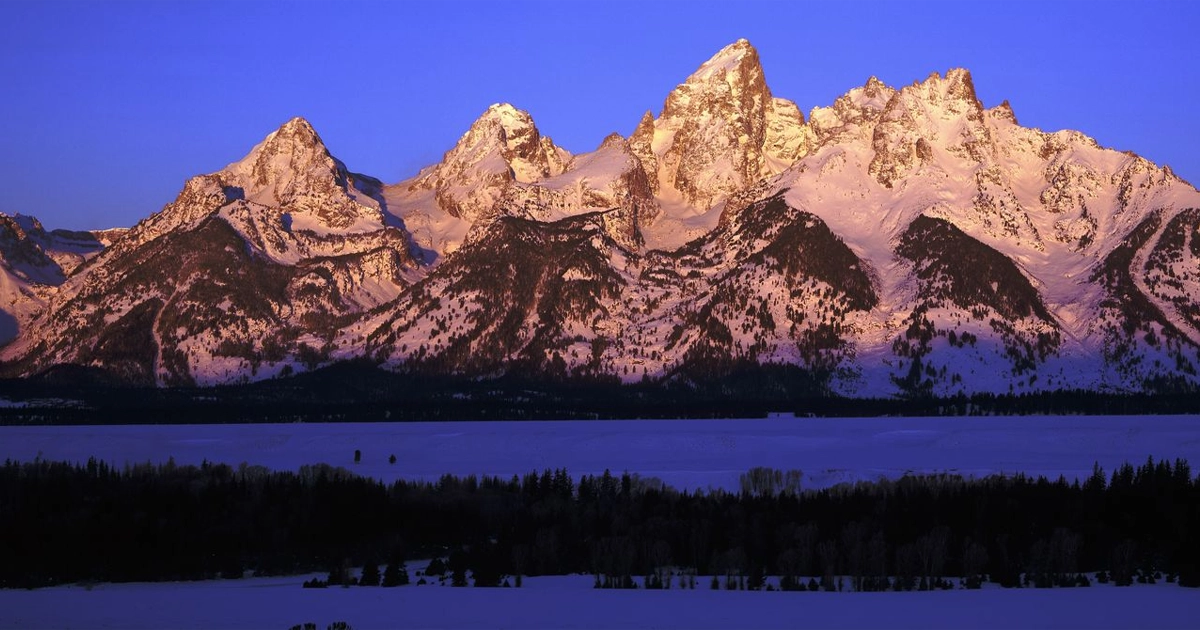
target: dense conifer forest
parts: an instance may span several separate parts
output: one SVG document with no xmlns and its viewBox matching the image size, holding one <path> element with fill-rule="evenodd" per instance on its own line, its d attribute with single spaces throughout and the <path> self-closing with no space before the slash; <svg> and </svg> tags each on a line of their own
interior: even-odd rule
<svg viewBox="0 0 1200 630">
<path fill-rule="evenodd" d="M 1087 585 L 1086 571 L 1118 584 L 1163 580 L 1200 587 L 1200 481 L 1184 460 L 1127 464 L 1109 474 L 1099 468 L 1083 483 L 1022 476 L 995 476 L 975 480 L 945 475 L 912 477 L 805 492 L 795 474 L 758 468 L 743 474 L 741 492 L 685 492 L 629 474 L 574 477 L 565 470 L 547 470 L 506 479 L 446 476 L 435 482 L 400 481 L 386 484 L 325 465 L 307 466 L 296 472 L 272 472 L 257 466 L 146 464 L 117 468 L 94 460 L 82 465 L 43 461 L 3 464 L 0 477 L 0 586 L 19 589 L 89 581 L 189 580 L 328 571 L 331 582 L 398 585 L 410 579 L 399 571 L 405 558 L 435 557 L 454 585 L 489 586 L 531 575 L 587 573 L 602 587 L 662 586 L 677 577 L 713 576 L 713 587 L 761 588 L 771 574 L 783 589 L 928 589 L 948 586 L 951 575 L 969 588 L 990 580 L 1006 587 Z"/>
<path fill-rule="evenodd" d="M 491 379 L 386 372 L 366 363 L 343 363 L 297 376 L 244 385 L 203 388 L 158 388 L 121 386 L 104 380 L 103 375 L 85 368 L 60 367 L 35 379 L 0 380 L 0 397 L 14 402 L 0 408 L 0 423 L 5 425 L 407 421 L 561 419 L 698 418 L 754 418 L 781 411 L 804 415 L 844 417 L 1051 414 L 1103 415 L 1200 413 L 1200 396 L 1190 391 L 1151 394 L 1133 394 L 1060 391 L 1021 395 L 982 394 L 945 398 L 918 396 L 905 398 L 859 399 L 837 396 L 819 386 L 820 379 L 796 366 L 768 365 L 728 366 L 721 377 L 689 376 L 678 381 L 623 384 L 614 379 L 578 378 L 554 382 L 511 374 Z"/>
</svg>

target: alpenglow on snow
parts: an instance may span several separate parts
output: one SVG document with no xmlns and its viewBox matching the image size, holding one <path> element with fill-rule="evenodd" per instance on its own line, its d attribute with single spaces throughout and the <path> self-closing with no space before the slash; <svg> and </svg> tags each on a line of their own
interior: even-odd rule
<svg viewBox="0 0 1200 630">
<path fill-rule="evenodd" d="M 3 376 L 29 376 L 63 365 L 89 366 L 125 382 L 161 385 L 210 385 L 272 378 L 363 357 L 393 371 L 491 377 L 515 371 L 531 377 L 696 383 L 754 365 L 797 365 L 819 391 L 861 396 L 1017 393 L 1048 390 L 1163 391 L 1197 387 L 1200 344 L 1200 194 L 1193 186 L 1137 155 L 1104 148 L 1080 132 L 1022 128 L 1008 102 L 985 108 L 966 69 L 954 69 L 896 89 L 872 77 L 831 104 L 808 111 L 770 92 L 754 46 L 741 39 L 724 48 L 668 93 L 657 115 L 647 110 L 628 137 L 611 133 L 591 152 L 573 155 L 540 131 L 528 113 L 508 103 L 490 106 L 438 163 L 395 185 L 348 170 L 304 119 L 289 120 L 235 164 L 188 181 L 176 200 L 130 229 L 96 234 L 47 232 L 29 217 L 0 217 L 0 286 L 7 343 L 0 351 Z"/>
</svg>

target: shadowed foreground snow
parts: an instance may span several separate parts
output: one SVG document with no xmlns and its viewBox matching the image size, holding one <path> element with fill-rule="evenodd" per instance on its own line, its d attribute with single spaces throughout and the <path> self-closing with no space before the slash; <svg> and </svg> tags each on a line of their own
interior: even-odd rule
<svg viewBox="0 0 1200 630">
<path fill-rule="evenodd" d="M 566 468 L 574 475 L 629 472 L 660 479 L 679 489 L 716 488 L 737 489 L 739 475 L 754 466 L 803 470 L 803 488 L 827 487 L 845 481 L 896 478 L 906 473 L 952 472 L 968 476 L 1021 472 L 1051 477 L 1086 478 L 1097 460 L 1108 472 L 1125 461 L 1139 465 L 1150 455 L 1157 459 L 1183 458 L 1200 465 L 1200 415 L 1091 417 L 1079 416 L 824 419 L 658 420 L 605 421 L 96 426 L 60 427 L 0 427 L 0 457 L 29 462 L 36 458 L 84 462 L 91 456 L 118 465 L 141 462 L 198 464 L 205 460 L 235 465 L 245 462 L 293 472 L 304 464 L 326 463 L 382 479 L 436 479 L 444 473 L 509 476 L 547 468 Z M 354 463 L 354 450 L 362 451 L 362 462 Z"/>
<path fill-rule="evenodd" d="M 302 578 L 273 578 L 191 583 L 99 585 L 90 590 L 77 586 L 27 591 L 0 591 L 0 629 L 125 628 L 129 629 L 284 628 L 312 621 L 322 630 L 333 621 L 346 621 L 356 630 L 387 628 L 522 628 L 872 628 L 1200 628 L 1200 618 L 1195 615 L 1199 592 L 1171 585 L 1035 590 L 1031 589 L 887 593 L 807 593 L 715 591 L 707 590 L 627 591 L 593 590 L 590 576 L 527 578 L 524 588 L 490 589 L 411 586 L 387 589 L 350 587 L 312 590 L 299 588 Z"/>
</svg>

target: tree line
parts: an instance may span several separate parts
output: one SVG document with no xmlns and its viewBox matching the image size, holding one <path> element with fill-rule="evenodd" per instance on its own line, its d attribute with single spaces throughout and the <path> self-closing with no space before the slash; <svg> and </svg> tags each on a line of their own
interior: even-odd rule
<svg viewBox="0 0 1200 630">
<path fill-rule="evenodd" d="M 1200 586 L 1200 480 L 1183 460 L 1126 464 L 1109 474 L 1097 467 L 1084 482 L 1019 475 L 968 479 L 951 475 L 928 475 L 802 491 L 799 475 L 759 468 L 745 473 L 741 491 L 682 491 L 626 473 L 574 477 L 562 468 L 506 478 L 445 476 L 435 482 L 399 481 L 387 484 L 326 465 L 306 466 L 295 472 L 272 472 L 257 466 L 146 464 L 116 467 L 94 460 L 81 464 L 5 461 L 0 475 L 0 587 L 38 587 L 85 581 L 187 580 L 329 571 L 333 582 L 348 578 L 348 567 L 373 567 L 369 581 L 397 583 L 404 558 L 439 557 L 458 584 L 499 585 L 506 577 L 576 573 L 595 574 L 597 586 L 662 583 L 671 574 L 716 576 L 748 588 L 762 587 L 764 576 L 778 576 L 784 588 L 918 589 L 944 586 L 949 575 L 972 587 L 989 580 L 1005 586 L 1074 586 L 1091 570 L 1119 584 L 1159 579 Z"/>
<path fill-rule="evenodd" d="M 515 371 L 496 378 L 478 380 L 462 376 L 387 372 L 365 362 L 349 362 L 286 378 L 207 388 L 130 388 L 102 378 L 91 368 L 59 367 L 35 379 L 0 380 L 0 397 L 30 405 L 0 407 L 0 425 L 193 423 L 320 422 L 644 418 L 758 418 L 777 411 L 833 417 L 1067 414 L 1108 415 L 1200 413 L 1200 395 L 1188 388 L 1148 394 L 1119 394 L 1070 390 L 1011 395 L 980 394 L 945 397 L 914 395 L 907 398 L 857 399 L 832 395 L 824 385 L 828 377 L 795 366 L 726 361 L 680 372 L 676 380 L 624 384 L 611 377 L 582 377 L 553 381 Z M 44 401 L 65 401 L 75 404 L 47 406 Z"/>
</svg>

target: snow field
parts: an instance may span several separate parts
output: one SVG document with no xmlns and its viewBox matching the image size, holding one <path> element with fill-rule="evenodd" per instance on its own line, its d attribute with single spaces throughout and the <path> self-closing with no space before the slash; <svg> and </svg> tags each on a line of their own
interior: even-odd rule
<svg viewBox="0 0 1200 630">
<path fill-rule="evenodd" d="M 737 490 L 739 475 L 754 466 L 804 470 L 803 488 L 825 487 L 842 482 L 938 471 L 979 476 L 1001 472 L 1086 477 L 1097 460 L 1109 472 L 1125 460 L 1139 465 L 1148 456 L 1200 462 L 1200 416 L 781 419 L 648 421 L 399 423 L 0 427 L 0 457 L 26 462 L 36 458 L 85 462 L 91 456 L 117 464 L 152 461 L 248 463 L 286 471 L 322 461 L 381 479 L 435 479 L 444 473 L 510 475 L 564 466 L 574 475 L 627 471 L 681 488 Z M 989 584 L 983 590 L 894 593 L 808 593 L 711 591 L 708 577 L 698 575 L 696 590 L 636 591 L 595 590 L 589 575 L 525 578 L 522 589 L 445 588 L 434 584 L 393 588 L 301 589 L 302 581 L 323 575 L 180 583 L 74 585 L 32 591 L 0 590 L 0 630 L 50 628 L 285 628 L 312 621 L 319 628 L 344 620 L 357 630 L 377 628 L 880 628 L 1199 628 L 1197 591 L 1169 584 L 1065 589 L 1002 589 Z M 413 582 L 422 563 L 409 565 Z M 353 462 L 355 449 L 362 451 L 362 463 Z"/>
<path fill-rule="evenodd" d="M 310 576 L 185 583 L 119 584 L 59 587 L 32 591 L 0 590 L 0 630 L 107 628 L 133 630 L 171 628 L 182 630 L 220 628 L 237 629 L 286 628 L 311 621 L 322 629 L 336 621 L 345 621 L 356 630 L 383 628 L 513 629 L 628 628 L 975 628 L 1197 628 L 1196 591 L 1169 584 L 1061 589 L 1000 589 L 865 593 L 712 591 L 704 577 L 698 578 L 696 590 L 593 590 L 591 575 L 525 578 L 523 588 L 457 588 L 429 585 L 388 588 L 340 587 L 304 590 L 299 584 Z"/>
</svg>

